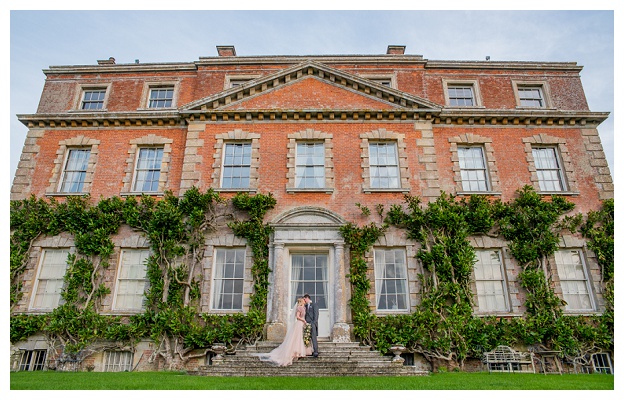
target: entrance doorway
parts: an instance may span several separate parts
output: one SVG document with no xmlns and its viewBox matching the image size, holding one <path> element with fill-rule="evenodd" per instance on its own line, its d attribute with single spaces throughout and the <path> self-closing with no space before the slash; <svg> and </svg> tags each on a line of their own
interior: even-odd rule
<svg viewBox="0 0 624 400">
<path fill-rule="evenodd" d="M 312 301 L 319 307 L 318 338 L 329 338 L 331 330 L 330 321 L 330 310 L 328 253 L 295 253 L 291 255 L 291 297 L 290 301 L 291 307 L 295 304 L 296 298 L 301 297 L 305 294 L 309 294 Z"/>
</svg>

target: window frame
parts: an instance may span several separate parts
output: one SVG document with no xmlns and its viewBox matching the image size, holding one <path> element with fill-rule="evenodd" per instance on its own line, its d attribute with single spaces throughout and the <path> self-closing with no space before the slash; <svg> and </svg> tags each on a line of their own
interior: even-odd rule
<svg viewBox="0 0 624 400">
<path fill-rule="evenodd" d="M 81 102 L 80 103 L 80 110 L 84 111 L 88 111 L 99 110 L 99 111 L 104 110 L 105 101 L 107 92 L 106 88 L 98 89 L 95 88 L 91 89 L 83 89 Z M 92 99 L 86 101 L 86 97 L 88 93 L 103 93 L 102 98 L 96 101 Z M 91 108 L 84 108 L 88 104 L 99 104 L 101 107 Z"/>
<path fill-rule="evenodd" d="M 257 74 L 226 74 L 224 82 L 224 90 L 236 88 L 242 86 L 248 82 L 258 78 L 263 75 Z M 232 86 L 232 82 L 243 82 L 236 86 Z"/>
<path fill-rule="evenodd" d="M 597 311 L 597 307 L 592 284 L 583 249 L 579 248 L 560 248 L 553 256 L 555 265 L 557 269 L 557 274 L 559 281 L 559 286 L 561 289 L 561 295 L 563 300 L 567 303 L 564 307 L 564 312 L 574 314 L 592 312 Z M 570 303 L 566 300 L 566 291 L 562 282 L 580 282 L 584 282 L 587 295 L 591 308 L 575 309 L 568 308 Z M 583 274 L 583 280 L 575 279 L 562 279 L 562 267 L 566 263 L 558 263 L 560 255 L 566 252 L 578 252 L 579 259 Z M 572 293 L 567 293 L 569 296 Z"/>
<path fill-rule="evenodd" d="M 86 193 L 85 188 L 86 179 L 89 172 L 89 167 L 92 150 L 92 147 L 78 146 L 67 147 L 63 160 L 63 166 L 60 177 L 58 186 L 57 191 L 62 194 L 79 194 Z M 89 155 L 86 161 L 85 170 L 67 171 L 67 167 L 70 160 L 70 155 L 75 151 L 88 151 Z M 67 174 L 67 172 L 81 172 L 84 174 L 80 184 L 80 191 L 71 191 L 63 190 Z"/>
<path fill-rule="evenodd" d="M 558 146 L 550 145 L 538 145 L 536 144 L 531 146 L 531 154 L 533 159 L 533 163 L 537 177 L 537 182 L 540 193 L 557 193 L 569 191 L 569 186 L 566 179 L 566 174 L 563 168 L 562 160 Z M 560 186 L 560 190 L 550 190 L 542 188 L 542 182 L 555 182 L 551 180 L 545 181 L 540 178 L 540 171 L 555 171 L 554 169 L 539 168 L 536 160 L 535 153 L 536 150 L 545 150 L 547 149 L 553 151 L 554 155 L 553 160 L 557 165 L 556 172 L 558 177 L 558 181 Z"/>
<path fill-rule="evenodd" d="M 144 291 L 142 297 L 142 303 L 140 308 L 121 308 L 117 305 L 120 292 L 121 272 L 124 265 L 123 261 L 125 252 L 147 252 L 147 257 L 142 260 L 146 261 L 151 254 L 150 248 L 124 248 L 120 250 L 116 272 L 112 304 L 111 305 L 111 311 L 124 313 L 139 313 L 145 310 L 145 304 L 146 298 L 145 293 L 148 289 L 150 283 L 147 274 L 147 266 L 145 263 L 145 274 L 143 279 L 131 279 L 125 278 L 122 280 L 131 281 L 144 281 Z"/>
<path fill-rule="evenodd" d="M 410 290 L 408 270 L 407 250 L 403 247 L 375 247 L 373 250 L 373 264 L 375 295 L 375 310 L 379 313 L 409 313 L 411 309 L 410 296 Z M 383 283 L 390 279 L 397 281 L 403 281 L 404 283 L 405 293 L 400 293 L 394 292 L 393 295 L 398 298 L 399 294 L 404 296 L 405 308 L 398 308 L 394 309 L 390 308 L 379 308 L 382 291 Z M 403 277 L 393 278 L 378 277 L 378 266 L 377 262 L 378 256 L 378 252 L 384 252 L 384 262 L 383 271 L 385 272 L 388 264 L 386 261 L 386 254 L 389 252 L 399 252 L 402 256 L 403 263 L 402 268 Z M 384 294 L 388 296 L 389 292 Z"/>
<path fill-rule="evenodd" d="M 47 370 L 46 364 L 48 353 L 47 349 L 34 349 L 30 350 L 23 350 L 20 359 L 18 366 L 18 371 L 32 371 Z M 39 363 L 36 362 L 40 359 L 39 355 L 43 354 L 43 360 Z M 24 359 L 29 356 L 27 360 Z"/>
<path fill-rule="evenodd" d="M 138 146 L 136 151 L 133 172 L 131 187 L 133 193 L 159 193 L 163 163 L 163 159 L 165 156 L 165 150 L 164 146 Z M 152 180 L 151 182 L 156 182 L 157 184 L 155 190 L 145 191 L 147 190 L 138 190 L 136 186 L 138 182 L 137 180 L 138 176 L 139 170 L 138 168 L 141 154 L 143 150 L 161 150 L 160 161 L 160 165 L 158 169 L 158 178 L 156 181 Z M 141 169 L 140 171 L 146 170 L 147 171 L 155 171 L 155 169 Z M 148 181 L 145 180 L 144 183 Z"/>
<path fill-rule="evenodd" d="M 445 102 L 446 107 L 451 108 L 483 108 L 482 104 L 480 91 L 479 86 L 477 80 L 456 80 L 442 79 Z M 451 105 L 451 98 L 448 90 L 455 87 L 470 87 L 472 92 L 473 100 L 473 105 Z"/>
<path fill-rule="evenodd" d="M 219 312 L 243 312 L 245 308 L 244 302 L 245 298 L 245 277 L 247 258 L 247 247 L 214 247 L 213 256 L 210 301 L 210 309 Z M 216 290 L 218 279 L 222 281 L 225 279 L 233 280 L 240 280 L 242 287 L 240 293 L 234 292 L 234 283 L 233 286 L 233 291 L 227 294 L 232 296 L 236 295 L 240 295 L 241 308 L 221 308 L 217 306 L 219 300 L 223 303 L 222 299 L 217 299 L 216 297 L 218 293 Z M 223 257 L 224 263 L 220 266 L 218 263 L 218 251 L 230 252 L 228 251 L 237 252 L 242 251 L 242 276 L 238 278 L 237 277 L 229 278 L 224 278 L 225 273 L 226 257 L 225 253 Z M 224 270 L 221 272 L 222 278 L 217 277 L 217 268 L 221 267 Z M 234 271 L 234 276 L 236 272 L 236 262 L 235 260 Z M 221 295 L 226 294 L 223 290 L 220 293 Z M 234 256 L 236 261 L 236 253 Z M 233 300 L 231 304 L 235 304 Z"/>
<path fill-rule="evenodd" d="M 104 352 L 103 367 L 103 372 L 125 372 L 133 370 L 133 364 L 134 354 L 132 351 L 114 350 L 107 350 Z M 118 354 L 118 362 L 112 361 L 111 363 L 111 358 L 116 358 Z M 123 363 L 122 362 L 122 357 L 124 358 Z M 127 369 L 123 369 L 124 366 Z"/>
<path fill-rule="evenodd" d="M 100 84 L 97 83 L 93 84 L 79 84 L 74 97 L 72 109 L 71 108 L 70 112 L 79 112 L 83 113 L 94 112 L 106 112 L 108 103 L 109 96 L 111 85 L 111 83 L 106 83 Z M 85 93 L 91 91 L 105 91 L 102 108 L 96 109 L 83 109 L 83 102 Z"/>
<path fill-rule="evenodd" d="M 532 81 L 512 80 L 512 84 L 516 103 L 516 108 L 521 109 L 551 109 L 552 105 L 550 91 L 548 83 L 545 81 Z M 540 107 L 530 106 L 526 105 L 522 105 L 520 94 L 520 88 L 539 89 L 541 93 L 543 105 Z"/>
<path fill-rule="evenodd" d="M 397 89 L 397 80 L 395 74 L 360 74 L 361 77 L 372 81 L 378 84 L 388 88 Z M 390 83 L 387 85 L 382 84 L 384 83 L 380 83 L 380 81 L 387 81 Z"/>
<path fill-rule="evenodd" d="M 399 150 L 397 141 L 385 140 L 368 140 L 369 156 L 370 188 L 374 190 L 394 190 L 401 189 L 401 176 L 399 156 Z M 377 146 L 382 145 L 386 147 L 391 144 L 394 150 L 394 164 L 373 164 L 373 159 L 371 150 L 372 146 Z M 373 171 L 381 167 L 389 168 L 394 167 L 396 170 L 396 176 L 390 178 L 389 176 L 381 177 L 380 176 L 374 177 L 374 173 Z M 380 180 L 385 179 L 396 179 L 396 186 L 374 186 L 374 179 Z M 387 151 L 386 156 L 387 158 Z"/>
<path fill-rule="evenodd" d="M 223 141 L 223 150 L 221 160 L 221 166 L 219 188 L 227 190 L 249 190 L 251 187 L 251 177 L 253 158 L 252 154 L 253 152 L 253 145 L 252 140 L 242 140 L 238 141 Z M 230 145 L 234 146 L 238 145 L 249 146 L 249 159 L 247 164 L 226 165 L 227 150 Z M 226 176 L 225 172 L 227 168 L 241 168 L 243 167 L 247 167 L 247 186 L 241 186 L 237 187 L 233 186 L 224 186 L 224 183 Z M 244 149 L 243 152 L 243 162 L 245 161 L 244 154 Z M 231 180 L 234 177 L 230 177 Z"/>
<path fill-rule="evenodd" d="M 469 193 L 488 193 L 492 191 L 492 187 L 486 152 L 486 150 L 483 145 L 457 145 L 458 164 L 460 169 L 459 173 L 461 178 L 462 192 Z M 482 168 L 472 168 L 462 167 L 462 156 L 462 151 L 467 149 L 479 149 L 481 154 L 481 159 L 483 166 Z M 465 172 L 476 171 L 483 171 L 483 180 L 473 181 L 475 180 L 465 180 L 463 174 L 464 170 Z M 483 182 L 485 185 L 485 189 L 481 190 L 472 190 L 470 187 L 466 188 L 465 182 Z"/>
<path fill-rule="evenodd" d="M 180 81 L 176 80 L 164 80 L 162 81 L 153 81 L 145 82 L 141 99 L 141 105 L 138 110 L 147 111 L 170 110 L 177 108 Z M 168 88 L 173 89 L 172 97 L 171 101 L 171 105 L 167 107 L 150 107 L 151 94 L 152 90 L 165 89 Z"/>
<path fill-rule="evenodd" d="M 475 303 L 477 313 L 482 314 L 494 315 L 499 314 L 507 314 L 511 312 L 511 304 L 509 294 L 509 283 L 506 270 L 502 248 L 480 248 L 475 250 L 475 260 L 472 273 L 475 287 Z M 503 309 L 485 309 L 485 306 L 482 306 L 479 300 L 480 295 L 478 282 L 501 282 L 502 294 L 500 294 L 504 303 Z M 477 279 L 477 265 L 484 265 L 479 263 L 480 259 L 479 254 L 487 255 L 490 256 L 492 252 L 498 253 L 500 273 L 501 279 Z M 488 292 L 482 295 L 490 294 Z"/>
<path fill-rule="evenodd" d="M 325 150 L 325 140 L 297 140 L 295 144 L 295 189 L 300 190 L 321 190 L 325 189 L 326 183 L 326 173 Z M 313 164 L 300 164 L 300 160 L 305 156 L 299 152 L 300 146 L 304 145 L 308 146 L 312 145 L 316 148 L 317 146 L 322 148 L 322 154 L 320 157 L 320 163 L 316 163 L 316 155 L 312 156 L 313 160 Z M 312 168 L 314 172 L 319 167 L 322 171 L 322 176 L 313 175 L 314 181 L 321 180 L 321 184 L 318 186 L 306 186 L 308 185 L 301 186 L 300 183 L 307 181 L 307 175 L 303 175 L 298 174 L 298 169 L 301 167 L 305 169 Z M 307 157 L 311 156 L 305 155 Z M 316 152 L 315 148 L 314 152 Z"/>
<path fill-rule="evenodd" d="M 44 263 L 48 252 L 58 252 L 62 251 L 66 252 L 65 260 L 67 260 L 67 256 L 71 253 L 71 248 L 42 248 L 38 262 L 36 274 L 33 284 L 28 310 L 30 311 L 45 312 L 51 312 L 64 302 L 61 295 L 64 285 L 64 277 L 67 272 L 67 261 L 65 261 L 65 268 L 61 277 L 54 279 L 44 279 L 47 281 L 53 280 L 58 281 L 63 281 L 63 284 L 61 284 L 59 292 L 56 294 L 58 298 L 55 305 L 51 307 L 36 307 L 35 305 L 40 284 L 41 284 L 41 274 L 45 264 Z"/>
</svg>

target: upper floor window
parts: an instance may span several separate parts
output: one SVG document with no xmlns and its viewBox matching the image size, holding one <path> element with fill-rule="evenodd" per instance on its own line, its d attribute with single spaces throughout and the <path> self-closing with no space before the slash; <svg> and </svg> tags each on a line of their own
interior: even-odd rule
<svg viewBox="0 0 624 400">
<path fill-rule="evenodd" d="M 449 105 L 452 106 L 464 107 L 467 106 L 474 106 L 475 104 L 474 95 L 472 86 L 449 86 L 448 89 Z"/>
<path fill-rule="evenodd" d="M 374 249 L 375 282 L 376 302 L 377 310 L 402 310 L 404 311 L 409 309 L 408 296 L 408 289 L 407 270 L 405 253 L 405 249 Z"/>
<path fill-rule="evenodd" d="M 243 294 L 245 261 L 245 249 L 216 248 L 216 252 L 213 279 L 213 309 L 224 310 L 243 310 Z"/>
<path fill-rule="evenodd" d="M 67 261 L 69 249 L 44 249 L 41 258 L 37 278 L 32 292 L 33 296 L 29 309 L 40 310 L 52 310 L 58 306 L 61 299 L 61 292 L 64 282 L 64 276 L 67 269 Z"/>
<path fill-rule="evenodd" d="M 154 87 L 150 88 L 149 95 L 149 99 L 148 108 L 164 108 L 173 107 L 174 86 L 167 86 L 165 87 Z"/>
<path fill-rule="evenodd" d="M 296 176 L 296 188 L 325 188 L 325 148 L 323 142 L 297 142 L 296 159 L 295 158 L 296 168 L 295 172 Z"/>
<path fill-rule="evenodd" d="M 500 250 L 475 250 L 476 257 L 474 267 L 474 271 L 478 304 L 478 308 L 480 312 L 508 312 L 509 310 L 506 280 Z"/>
<path fill-rule="evenodd" d="M 235 88 L 243 85 L 252 80 L 260 77 L 262 75 L 256 74 L 237 74 L 233 75 L 226 75 L 225 80 L 224 89 Z"/>
<path fill-rule="evenodd" d="M 221 188 L 249 188 L 250 182 L 251 157 L 252 147 L 252 143 L 225 143 L 225 148 L 223 161 Z"/>
<path fill-rule="evenodd" d="M 88 163 L 91 151 L 90 149 L 70 149 L 68 152 L 63 171 L 63 175 L 61 181 L 60 192 L 67 193 L 82 193 L 87 171 Z"/>
<path fill-rule="evenodd" d="M 595 309 L 594 305 L 589 281 L 585 264 L 581 250 L 565 249 L 567 250 L 560 250 L 555 252 L 555 260 L 562 290 L 564 301 L 567 303 L 565 307 L 566 311 L 590 311 Z"/>
<path fill-rule="evenodd" d="M 371 188 L 400 188 L 400 178 L 396 142 L 385 141 L 383 142 L 369 142 L 369 155 Z"/>
<path fill-rule="evenodd" d="M 518 87 L 518 96 L 521 106 L 526 107 L 536 107 L 541 108 L 545 106 L 544 99 L 541 87 Z"/>
<path fill-rule="evenodd" d="M 551 192 L 566 191 L 560 160 L 555 147 L 533 147 L 532 152 L 540 189 L 543 192 Z"/>
<path fill-rule="evenodd" d="M 146 275 L 147 268 L 146 261 L 150 253 L 148 249 L 123 249 L 121 254 L 115 290 L 113 309 L 119 311 L 133 311 L 137 312 L 143 310 L 144 294 L 147 288 L 148 282 Z"/>
<path fill-rule="evenodd" d="M 462 185 L 463 191 L 472 192 L 484 192 L 489 190 L 486 163 L 484 155 L 483 148 L 479 146 L 461 147 L 458 146 L 457 149 L 461 174 Z"/>
<path fill-rule="evenodd" d="M 104 109 L 104 102 L 106 93 L 106 89 L 93 89 L 89 90 L 83 90 L 83 96 L 81 106 L 81 110 Z"/>
<path fill-rule="evenodd" d="M 163 152 L 163 148 L 140 148 L 136 164 L 133 191 L 138 192 L 158 192 Z"/>
</svg>

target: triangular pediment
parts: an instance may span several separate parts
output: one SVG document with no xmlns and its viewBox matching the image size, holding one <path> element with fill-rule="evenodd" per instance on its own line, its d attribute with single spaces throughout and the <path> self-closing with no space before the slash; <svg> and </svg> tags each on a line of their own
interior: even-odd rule
<svg viewBox="0 0 624 400">
<path fill-rule="evenodd" d="M 187 104 L 180 108 L 180 112 L 205 111 L 293 109 L 304 110 L 401 110 L 438 111 L 442 108 L 435 103 L 401 91 L 387 87 L 370 80 L 312 61 L 308 61 L 277 72 L 273 74 L 250 81 L 242 85 Z"/>
</svg>

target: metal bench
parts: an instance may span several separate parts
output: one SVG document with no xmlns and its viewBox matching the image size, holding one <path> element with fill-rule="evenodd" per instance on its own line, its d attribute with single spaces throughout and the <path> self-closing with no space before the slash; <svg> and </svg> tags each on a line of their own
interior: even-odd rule
<svg viewBox="0 0 624 400">
<path fill-rule="evenodd" d="M 508 346 L 499 346 L 490 352 L 484 352 L 482 359 L 483 363 L 486 364 L 489 372 L 519 372 L 526 373 L 530 372 L 535 373 L 535 367 L 532 353 L 520 352 L 514 350 Z"/>
</svg>

